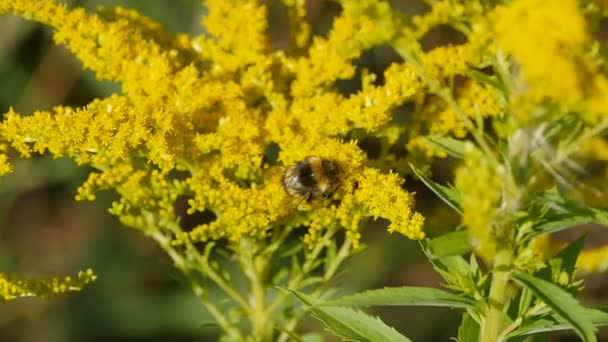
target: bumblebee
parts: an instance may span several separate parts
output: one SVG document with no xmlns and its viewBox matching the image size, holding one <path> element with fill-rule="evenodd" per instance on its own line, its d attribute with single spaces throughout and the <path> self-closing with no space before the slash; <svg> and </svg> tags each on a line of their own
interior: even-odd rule
<svg viewBox="0 0 608 342">
<path fill-rule="evenodd" d="M 284 190 L 290 195 L 294 197 L 298 197 L 308 201 L 321 197 L 330 198 L 340 185 L 340 179 L 343 174 L 343 170 L 337 162 L 332 160 L 328 160 L 313 156 L 309 156 L 299 163 L 286 169 L 283 174 L 282 183 Z"/>
</svg>

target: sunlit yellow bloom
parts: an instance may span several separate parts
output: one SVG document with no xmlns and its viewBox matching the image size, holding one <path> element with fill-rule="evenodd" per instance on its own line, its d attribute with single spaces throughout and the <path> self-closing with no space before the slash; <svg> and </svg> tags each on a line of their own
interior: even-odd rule
<svg viewBox="0 0 608 342">
<path fill-rule="evenodd" d="M 593 249 L 583 250 L 579 256 L 577 260 L 576 266 L 579 274 L 598 273 L 604 272 L 608 270 L 608 246 L 604 246 Z"/>
<path fill-rule="evenodd" d="M 552 0 L 548 1 L 534 0 L 518 0 L 505 7 L 498 8 L 495 13 L 495 28 L 497 44 L 514 58 L 521 68 L 521 77 L 518 81 L 519 96 L 523 97 L 525 102 L 539 104 L 546 99 L 551 99 L 570 107 L 587 109 L 586 119 L 596 122 L 598 117 L 604 117 L 608 106 L 608 80 L 598 72 L 598 68 L 585 53 L 585 46 L 589 41 L 585 19 L 577 7 L 576 0 Z M 534 110 L 533 108 L 524 108 L 516 112 L 526 120 Z"/>
<path fill-rule="evenodd" d="M 463 74 L 468 67 L 471 60 L 469 46 L 465 44 L 465 45 L 446 46 L 438 47 L 423 55 L 423 64 L 428 77 L 434 80 L 438 80 L 458 74 Z"/>
<path fill-rule="evenodd" d="M 408 142 L 408 149 L 412 151 L 421 150 L 429 157 L 446 157 L 445 152 L 440 151 L 425 141 L 424 135 L 444 136 L 448 136 L 460 139 L 464 139 L 469 132 L 465 123 L 461 117 L 455 112 L 453 108 L 448 107 L 443 101 L 435 98 L 427 101 L 423 111 L 421 111 L 423 115 L 420 119 L 420 125 L 426 125 L 425 129 L 420 136 L 414 137 Z M 473 121 L 480 119 L 495 118 L 501 117 L 503 113 L 503 109 L 500 104 L 498 91 L 492 87 L 472 81 L 467 81 L 464 85 L 457 90 L 457 96 L 456 101 L 458 108 L 465 116 Z"/>
<path fill-rule="evenodd" d="M 470 143 L 466 147 L 464 164 L 456 170 L 455 185 L 462 195 L 462 222 L 469 230 L 474 248 L 486 261 L 490 261 L 494 256 L 497 241 L 494 225 L 499 204 L 502 194 L 502 171 L 486 160 L 480 150 L 476 149 Z"/>
<path fill-rule="evenodd" d="M 302 48 L 309 44 L 311 29 L 310 25 L 308 22 L 306 14 L 306 0 L 283 0 L 283 2 L 288 8 L 288 12 L 290 28 L 290 35 L 293 41 L 293 45 L 297 48 Z"/>
<path fill-rule="evenodd" d="M 0 301 L 4 301 L 22 297 L 36 296 L 41 297 L 47 297 L 53 295 L 70 291 L 80 291 L 85 286 L 95 281 L 97 277 L 90 268 L 89 270 L 79 272 L 76 278 L 68 276 L 64 278 L 54 278 L 50 280 L 16 279 L 0 272 Z"/>
<path fill-rule="evenodd" d="M 206 34 L 196 37 L 169 34 L 149 18 L 121 7 L 101 9 L 96 15 L 68 8 L 51 1 L 18 0 L 0 4 L 0 13 L 12 13 L 48 24 L 55 29 L 55 40 L 67 46 L 100 79 L 121 82 L 122 93 L 92 102 L 84 108 L 61 107 L 24 116 L 11 110 L 0 125 L 1 137 L 24 157 L 46 152 L 56 156 L 70 156 L 80 164 L 91 165 L 97 169 L 79 189 L 77 199 L 94 201 L 97 191 L 113 188 L 120 196 L 110 210 L 124 224 L 154 235 L 159 230 L 170 231 L 175 244 L 222 239 L 237 243 L 244 235 L 263 239 L 273 230 L 285 225 L 309 227 L 304 243 L 312 248 L 321 231 L 341 226 L 356 245 L 361 237 L 360 222 L 366 217 L 381 217 L 390 220 L 389 229 L 413 239 L 423 238 L 423 217 L 413 210 L 413 195 L 404 190 L 397 175 L 370 168 L 365 153 L 348 135 L 358 129 L 370 134 L 383 131 L 391 121 L 393 111 L 421 92 L 423 84 L 408 63 L 395 64 L 386 70 L 384 84 L 374 84 L 374 74 L 364 74 L 361 92 L 346 96 L 334 91 L 333 82 L 354 76 L 354 60 L 367 48 L 390 42 L 398 32 L 400 21 L 387 3 L 377 1 L 345 2 L 327 37 L 315 37 L 309 45 L 303 1 L 285 1 L 293 16 L 300 19 L 294 43 L 300 53 L 292 57 L 287 51 L 270 51 L 267 32 L 266 9 L 263 2 L 251 0 L 207 1 L 208 14 L 203 21 Z M 290 198 L 281 187 L 282 167 L 293 165 L 312 155 L 336 161 L 344 170 L 344 179 L 336 195 L 340 205 L 305 204 L 309 208 L 292 215 L 297 199 Z M 187 232 L 182 230 L 174 204 L 182 197 L 189 204 L 188 213 L 212 212 L 215 217 Z M 275 147 L 279 150 L 275 162 L 283 165 L 269 165 L 267 151 Z"/>
</svg>

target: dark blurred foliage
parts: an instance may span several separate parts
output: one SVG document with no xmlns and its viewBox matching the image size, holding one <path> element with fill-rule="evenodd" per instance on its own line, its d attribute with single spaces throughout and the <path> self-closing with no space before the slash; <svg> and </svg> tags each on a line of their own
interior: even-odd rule
<svg viewBox="0 0 608 342">
<path fill-rule="evenodd" d="M 114 194 L 102 194 L 95 203 L 74 202 L 75 191 L 91 170 L 77 166 L 70 160 L 35 157 L 29 160 L 14 160 L 14 172 L 0 179 L 0 270 L 25 276 L 40 277 L 75 274 L 80 269 L 93 268 L 99 276 L 98 281 L 83 291 L 47 300 L 23 299 L 0 304 L 0 341 L 48 342 L 81 341 L 216 341 L 216 327 L 169 261 L 154 243 L 138 232 L 121 226 L 107 211 Z M 99 82 L 64 48 L 53 45 L 51 29 L 11 16 L 0 16 L 0 112 L 5 113 L 11 105 L 19 112 L 26 113 L 62 104 L 78 106 L 120 90 L 120 86 L 109 82 Z M 342 293 L 386 286 L 417 285 L 439 286 L 441 280 L 424 258 L 417 243 L 386 232 L 384 222 L 375 222 L 365 229 L 365 246 L 344 268 L 336 285 Z M 171 32 L 202 33 L 200 20 L 204 10 L 201 1 L 195 0 L 80 0 L 67 3 L 93 10 L 98 6 L 119 5 L 136 9 L 161 23 Z M 447 341 L 456 334 L 460 312 L 446 309 L 408 308 L 370 310 L 416 341 Z M 427 231 L 433 236 L 458 225 L 458 217 L 435 199 L 431 192 L 409 178 L 406 186 L 417 193 L 417 209 L 427 216 Z M 365 52 L 357 61 L 358 75 L 355 79 L 338 83 L 339 89 L 347 94 L 355 92 L 360 88 L 360 72 L 364 67 L 381 76 L 384 69 L 400 57 L 389 47 L 378 47 Z M 309 17 L 315 34 L 326 34 L 341 8 L 334 1 L 308 0 Z M 286 47 L 284 7 L 279 0 L 271 0 L 268 5 L 273 48 Z M 463 39 L 451 29 L 435 29 L 423 40 L 426 49 L 451 42 L 456 44 Z M 410 15 L 426 12 L 428 8 L 421 0 L 391 1 L 395 7 Z M 441 179 L 448 182 L 454 161 L 437 162 L 432 172 Z M 317 321 L 308 318 L 301 326 L 306 331 L 324 331 Z M 370 139 L 362 143 L 372 158 L 378 146 Z M 593 295 L 606 298 L 604 287 L 594 286 Z M 573 334 L 564 334 L 560 341 L 576 340 Z M 326 334 L 327 341 L 336 339 Z"/>
</svg>

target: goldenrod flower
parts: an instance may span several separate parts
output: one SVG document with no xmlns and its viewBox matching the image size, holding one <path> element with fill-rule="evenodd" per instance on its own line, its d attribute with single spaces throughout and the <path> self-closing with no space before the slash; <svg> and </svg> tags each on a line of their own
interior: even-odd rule
<svg viewBox="0 0 608 342">
<path fill-rule="evenodd" d="M 100 79 L 122 83 L 122 92 L 93 102 L 84 108 L 61 107 L 24 117 L 10 110 L 0 128 L 2 138 L 25 157 L 47 151 L 56 157 L 67 155 L 97 169 L 79 190 L 77 199 L 93 200 L 98 189 L 114 189 L 120 196 L 110 210 L 125 224 L 151 233 L 159 229 L 171 230 L 175 244 L 221 239 L 237 242 L 244 236 L 263 238 L 286 222 L 297 199 L 289 199 L 281 187 L 281 166 L 269 166 L 264 157 L 270 145 L 279 146 L 278 160 L 288 167 L 312 155 L 337 161 L 345 171 L 344 183 L 336 196 L 341 204 L 301 212 L 310 228 L 305 243 L 313 246 L 316 231 L 341 223 L 356 244 L 360 238 L 359 223 L 363 217 L 382 217 L 391 221 L 389 229 L 415 239 L 423 238 L 421 215 L 413 211 L 413 196 L 401 188 L 401 179 L 396 175 L 369 168 L 364 152 L 347 136 L 353 129 L 362 129 L 371 134 L 385 128 L 392 118 L 392 111 L 421 91 L 421 82 L 408 64 L 395 64 L 385 71 L 385 84 L 373 85 L 372 76 L 365 77 L 362 91 L 347 97 L 333 90 L 335 80 L 353 77 L 353 60 L 367 48 L 388 42 L 396 35 L 399 21 L 386 3 L 371 1 L 365 3 L 347 2 L 327 38 L 315 37 L 304 56 L 292 57 L 281 51 L 270 52 L 267 34 L 266 7 L 259 1 L 207 1 L 208 14 L 203 21 L 207 34 L 196 37 L 169 34 L 149 18 L 122 8 L 101 9 L 99 14 L 89 14 L 79 9 L 71 10 L 52 1 L 17 0 L 0 4 L 0 13 L 14 13 L 53 26 L 57 43 L 65 44 Z M 216 214 L 216 220 L 203 223 L 189 232 L 182 232 L 173 206 L 179 196 L 188 197 L 189 213 L 209 210 Z M 300 1 L 288 3 L 296 17 L 303 17 L 303 5 Z M 296 41 L 296 46 L 303 47 L 307 40 L 305 31 Z"/>
<path fill-rule="evenodd" d="M 483 153 L 468 143 L 466 147 L 464 164 L 456 170 L 455 184 L 462 195 L 462 222 L 470 232 L 473 246 L 479 254 L 487 261 L 493 259 L 497 243 L 496 222 L 497 211 L 502 195 L 503 185 L 502 176 L 503 171 L 484 158 Z"/>
<path fill-rule="evenodd" d="M 97 277 L 90 268 L 85 271 L 80 271 L 75 279 L 69 276 L 62 278 L 54 278 L 51 280 L 17 279 L 0 272 L 0 301 L 4 301 L 22 297 L 34 296 L 43 297 L 71 291 L 79 291 L 85 286 L 95 281 Z"/>
<path fill-rule="evenodd" d="M 602 246 L 597 248 L 582 251 L 577 260 L 576 267 L 580 274 L 597 273 L 605 272 L 608 268 L 608 246 Z"/>
<path fill-rule="evenodd" d="M 548 1 L 534 0 L 517 0 L 507 6 L 497 8 L 493 16 L 497 43 L 505 52 L 514 56 L 516 61 L 521 68 L 521 76 L 518 80 L 518 95 L 523 99 L 522 103 L 531 102 L 537 105 L 548 98 L 571 108 L 585 109 L 584 117 L 593 123 L 604 117 L 608 106 L 608 81 L 605 76 L 598 72 L 598 67 L 587 54 L 590 39 L 586 22 L 575 0 L 552 0 Z M 517 113 L 523 121 L 536 118 L 529 116 L 535 109 L 522 107 Z"/>
</svg>

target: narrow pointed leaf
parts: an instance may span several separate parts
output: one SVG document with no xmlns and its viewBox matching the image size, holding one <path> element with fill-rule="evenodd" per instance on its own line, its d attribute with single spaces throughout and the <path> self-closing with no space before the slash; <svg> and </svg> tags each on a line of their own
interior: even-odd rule
<svg viewBox="0 0 608 342">
<path fill-rule="evenodd" d="M 432 135 L 424 137 L 425 141 L 429 143 L 438 149 L 444 152 L 453 157 L 460 159 L 464 159 L 464 148 L 465 144 L 463 141 L 441 136 Z"/>
<path fill-rule="evenodd" d="M 433 258 L 439 258 L 454 255 L 460 255 L 468 253 L 472 251 L 472 248 L 470 236 L 468 232 L 464 230 L 461 230 L 442 235 L 432 240 L 428 241 L 427 245 Z"/>
<path fill-rule="evenodd" d="M 361 311 L 345 307 L 325 306 L 321 307 L 314 304 L 321 301 L 314 300 L 310 297 L 296 291 L 292 291 L 301 301 L 307 305 L 313 316 L 322 321 L 332 332 L 346 341 L 383 342 L 409 342 L 411 340 L 401 334 L 378 318 L 369 315 Z"/>
<path fill-rule="evenodd" d="M 539 319 L 522 326 L 508 334 L 506 338 L 509 338 L 553 331 L 568 330 L 572 330 L 572 326 L 564 321 L 562 318 L 556 316 L 542 319 Z M 604 311 L 596 309 L 585 308 L 584 310 L 586 318 L 591 321 L 594 326 L 608 326 L 608 313 Z"/>
<path fill-rule="evenodd" d="M 410 163 L 410 166 L 417 177 L 444 202 L 453 209 L 459 213 L 462 214 L 460 207 L 461 199 L 461 195 L 456 189 L 449 187 L 441 185 L 432 181 L 426 177 L 417 169 Z"/>
<path fill-rule="evenodd" d="M 505 93 L 506 93 L 506 90 L 504 86 L 499 80 L 497 77 L 488 75 L 480 71 L 473 69 L 469 69 L 465 71 L 465 74 L 474 80 L 479 81 L 477 82 L 485 83 L 494 87 L 495 88 L 499 89 Z"/>
<path fill-rule="evenodd" d="M 594 327 L 590 319 L 585 316 L 585 309 L 571 294 L 552 283 L 525 273 L 518 272 L 513 275 L 514 280 L 529 289 L 541 300 L 554 311 L 557 316 L 564 320 L 584 341 L 593 342 L 597 341 L 594 331 Z"/>
<path fill-rule="evenodd" d="M 475 302 L 470 298 L 450 293 L 440 289 L 427 287 L 396 287 L 394 288 L 386 288 L 366 291 L 327 302 L 326 305 L 339 306 L 361 307 L 376 306 L 429 306 L 459 308 L 474 308 Z"/>
<path fill-rule="evenodd" d="M 571 275 L 574 273 L 576 262 L 580 253 L 584 246 L 586 235 L 584 235 L 579 238 L 571 242 L 556 255 L 555 258 L 562 259 L 562 266 L 567 273 Z"/>
<path fill-rule="evenodd" d="M 479 339 L 480 326 L 466 311 L 463 315 L 461 324 L 458 331 L 458 341 L 466 342 L 469 341 L 478 341 Z"/>
<path fill-rule="evenodd" d="M 538 225 L 534 227 L 534 233 L 531 234 L 530 237 L 534 237 L 546 233 L 552 233 L 575 227 L 586 224 L 590 224 L 598 221 L 592 216 L 576 216 L 565 214 L 558 217 L 553 217 L 547 220 L 547 222 Z"/>
</svg>

